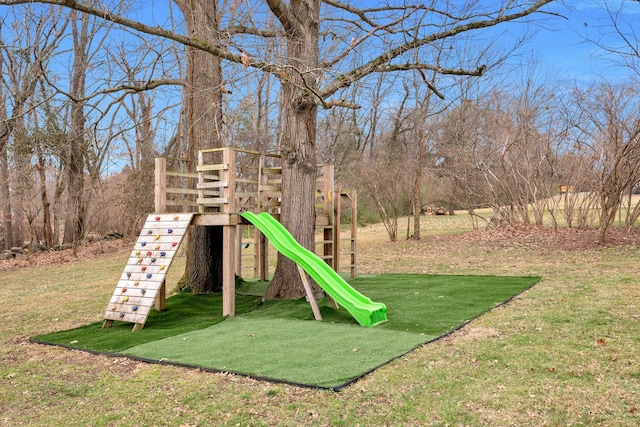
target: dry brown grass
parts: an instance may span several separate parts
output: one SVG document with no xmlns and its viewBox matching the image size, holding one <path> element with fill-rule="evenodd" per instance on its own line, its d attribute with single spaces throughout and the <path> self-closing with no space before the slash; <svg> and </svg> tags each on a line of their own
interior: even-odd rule
<svg viewBox="0 0 640 427">
<path fill-rule="evenodd" d="M 639 244 L 633 239 L 608 248 L 588 245 L 575 249 L 561 245 L 548 245 L 552 237 L 543 232 L 484 233 L 451 237 L 465 227 L 464 217 L 429 217 L 424 221 L 424 240 L 388 242 L 382 227 L 370 226 L 359 231 L 360 274 L 386 272 L 453 274 L 541 275 L 543 281 L 505 306 L 484 315 L 454 335 L 421 348 L 379 370 L 340 393 L 303 389 L 232 376 L 143 363 L 32 344 L 27 339 L 32 335 L 80 325 L 99 319 L 127 255 L 116 251 L 69 263 L 35 266 L 0 272 L 0 425 L 129 425 L 332 425 L 357 426 L 485 425 L 496 426 L 589 425 L 636 426 L 640 420 L 640 290 L 638 286 Z"/>
</svg>

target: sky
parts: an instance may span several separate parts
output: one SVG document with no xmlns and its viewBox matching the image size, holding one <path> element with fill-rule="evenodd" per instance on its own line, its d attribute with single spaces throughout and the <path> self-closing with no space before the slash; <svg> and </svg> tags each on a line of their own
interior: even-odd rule
<svg viewBox="0 0 640 427">
<path fill-rule="evenodd" d="M 623 67 L 617 67 L 612 61 L 617 58 L 610 56 L 606 56 L 604 52 L 585 39 L 600 40 L 612 40 L 609 36 L 611 21 L 603 7 L 607 3 L 610 9 L 617 10 L 622 6 L 620 17 L 633 32 L 634 28 L 640 37 L 640 2 L 615 0 L 601 1 L 578 1 L 566 1 L 564 6 L 554 5 L 551 10 L 561 13 L 565 18 L 550 17 L 544 24 L 546 28 L 540 28 L 529 46 L 534 55 L 539 57 L 542 66 L 553 72 L 557 72 L 560 79 L 574 80 L 588 82 L 595 80 L 607 79 L 614 82 L 627 79 L 631 72 Z"/>
<path fill-rule="evenodd" d="M 522 57 L 527 58 L 533 56 L 539 59 L 542 67 L 557 75 L 559 79 L 590 81 L 605 78 L 624 78 L 629 75 L 629 71 L 612 66 L 611 59 L 605 59 L 592 43 L 585 42 L 585 38 L 600 39 L 606 32 L 604 25 L 611 25 L 605 9 L 605 5 L 611 10 L 622 10 L 621 18 L 635 28 L 640 39 L 640 1 L 624 0 L 558 0 L 543 8 L 562 16 L 539 15 L 535 18 L 537 22 L 527 28 L 537 31 L 532 41 L 520 51 Z M 171 0 L 140 0 L 134 2 L 131 11 L 135 18 L 155 25 L 168 23 Z M 512 26 L 515 32 L 524 28 L 518 23 Z M 370 2 L 361 0 L 353 3 L 362 6 Z M 498 2 L 501 0 L 478 0 L 482 2 Z M 177 20 L 181 20 L 178 12 Z"/>
</svg>

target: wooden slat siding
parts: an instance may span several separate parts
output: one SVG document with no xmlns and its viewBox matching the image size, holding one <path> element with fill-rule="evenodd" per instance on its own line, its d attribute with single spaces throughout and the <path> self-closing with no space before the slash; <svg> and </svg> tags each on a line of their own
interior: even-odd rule
<svg viewBox="0 0 640 427">
<path fill-rule="evenodd" d="M 193 189 L 168 188 L 166 191 L 166 194 L 194 195 L 198 195 L 200 194 L 199 190 Z M 219 196 L 219 191 L 205 190 L 203 192 L 205 197 L 208 196 Z M 172 202 L 174 200 L 169 199 L 166 203 Z"/>
<path fill-rule="evenodd" d="M 196 172 L 187 172 L 173 171 L 170 170 L 166 171 L 166 176 L 171 177 L 193 178 L 194 179 L 198 178 L 198 173 Z M 219 175 L 209 174 L 202 174 L 205 179 L 213 180 L 217 180 L 219 179 Z"/>
<path fill-rule="evenodd" d="M 208 165 L 204 164 L 202 165 L 198 165 L 196 168 L 197 172 L 219 171 L 229 170 L 229 165 L 227 164 L 210 164 Z"/>
<path fill-rule="evenodd" d="M 282 188 L 282 186 L 280 185 L 271 185 L 268 183 L 266 183 L 262 185 L 262 191 L 265 192 L 280 192 Z"/>
<path fill-rule="evenodd" d="M 197 205 L 210 206 L 217 206 L 222 205 L 227 203 L 228 199 L 225 197 L 218 197 L 204 198 L 206 197 L 201 198 L 199 197 L 196 201 Z"/>
<path fill-rule="evenodd" d="M 168 200 L 166 203 L 167 206 L 181 206 L 192 207 L 196 207 L 197 205 L 196 201 L 180 200 Z"/>
<path fill-rule="evenodd" d="M 228 182 L 218 181 L 203 181 L 205 182 L 200 182 L 197 184 L 197 188 L 200 189 L 204 189 L 219 188 L 228 186 Z"/>
<path fill-rule="evenodd" d="M 129 257 L 105 311 L 104 319 L 110 321 L 122 321 L 144 325 L 151 309 L 156 303 L 157 298 L 161 295 L 167 273 L 188 227 L 192 220 L 193 214 L 157 214 L 149 215 Z M 166 253 L 163 257 L 160 252 Z M 138 307 L 134 312 L 133 307 Z"/>
</svg>

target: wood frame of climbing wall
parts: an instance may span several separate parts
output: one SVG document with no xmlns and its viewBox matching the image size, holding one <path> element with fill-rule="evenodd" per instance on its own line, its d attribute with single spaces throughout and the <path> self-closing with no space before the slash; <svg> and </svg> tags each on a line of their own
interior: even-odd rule
<svg viewBox="0 0 640 427">
<path fill-rule="evenodd" d="M 134 323 L 134 331 L 143 327 L 152 307 L 162 311 L 165 307 L 166 283 L 166 275 L 185 235 L 194 215 L 190 213 L 184 214 L 155 214 L 149 215 L 136 242 L 107 307 L 105 311 L 103 327 L 110 327 L 115 320 Z"/>
</svg>

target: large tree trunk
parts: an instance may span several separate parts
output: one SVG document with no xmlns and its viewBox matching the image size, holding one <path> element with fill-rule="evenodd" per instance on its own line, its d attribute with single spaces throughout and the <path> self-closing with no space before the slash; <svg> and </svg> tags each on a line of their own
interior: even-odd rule
<svg viewBox="0 0 640 427">
<path fill-rule="evenodd" d="M 426 139 L 424 126 L 426 126 L 425 120 L 421 120 L 418 122 L 420 127 L 418 131 L 418 155 L 416 160 L 414 182 L 412 198 L 413 212 L 414 222 L 413 233 L 411 237 L 414 240 L 421 240 L 421 209 L 422 205 L 421 198 L 424 155 Z"/>
<path fill-rule="evenodd" d="M 40 182 L 40 194 L 43 212 L 43 236 L 45 248 L 53 248 L 53 234 L 51 220 L 51 204 L 49 200 L 47 192 L 46 171 L 46 165 L 44 156 L 39 142 L 37 142 L 36 151 L 37 149 L 37 163 L 36 167 Z"/>
<path fill-rule="evenodd" d="M 188 132 L 187 155 L 190 160 L 196 160 L 199 149 L 220 147 L 220 134 L 222 126 L 222 71 L 220 58 L 202 51 L 187 47 L 187 81 L 185 99 L 186 118 Z M 192 226 L 189 231 L 185 274 L 181 280 L 181 287 L 190 287 L 194 293 L 206 293 L 220 291 L 222 287 L 222 235 L 221 228 Z M 216 1 L 196 0 L 174 0 L 184 14 L 188 35 L 200 40 L 215 41 L 219 36 L 219 17 Z"/>
<path fill-rule="evenodd" d="M 71 84 L 71 93 L 74 98 L 71 102 L 71 121 L 66 161 L 68 200 L 67 198 L 63 243 L 72 243 L 74 247 L 83 239 L 85 230 L 84 175 L 85 135 L 85 126 L 84 103 L 78 100 L 85 96 L 86 74 L 88 63 L 87 44 L 89 40 L 88 28 L 89 24 L 89 15 L 83 13 L 79 29 L 76 21 L 72 15 L 72 29 L 74 45 L 74 59 Z"/>
<path fill-rule="evenodd" d="M 8 158 L 5 144 L 4 149 L 0 149 L 0 200 L 2 203 L 2 210 L 4 221 L 3 227 L 4 249 L 9 249 L 14 245 L 13 238 L 13 224 L 12 217 L 10 185 L 9 186 Z"/>
<path fill-rule="evenodd" d="M 317 90 L 319 75 L 318 61 L 319 14 L 320 2 L 316 0 L 292 0 L 287 11 L 287 17 L 282 21 L 287 31 L 287 68 L 291 71 L 281 82 L 282 88 L 281 114 L 283 118 L 281 132 L 280 153 L 283 159 L 282 168 L 283 177 L 281 222 L 299 243 L 310 250 L 314 249 L 315 203 L 316 157 L 315 146 L 316 134 L 317 105 L 302 92 L 312 93 Z M 266 299 L 296 299 L 304 295 L 304 289 L 295 264 L 279 253 L 277 266 L 273 279 L 265 295 Z M 302 91 L 300 87 L 307 87 L 309 91 Z"/>
<path fill-rule="evenodd" d="M 0 89 L 0 201 L 2 205 L 3 223 L 3 231 L 4 249 L 10 249 L 13 245 L 13 235 L 10 186 L 9 183 L 8 160 L 7 149 L 11 128 L 8 121 L 8 117 L 5 102 L 4 93 Z M 2 70 L 1 63 L 0 61 L 0 70 Z"/>
</svg>

